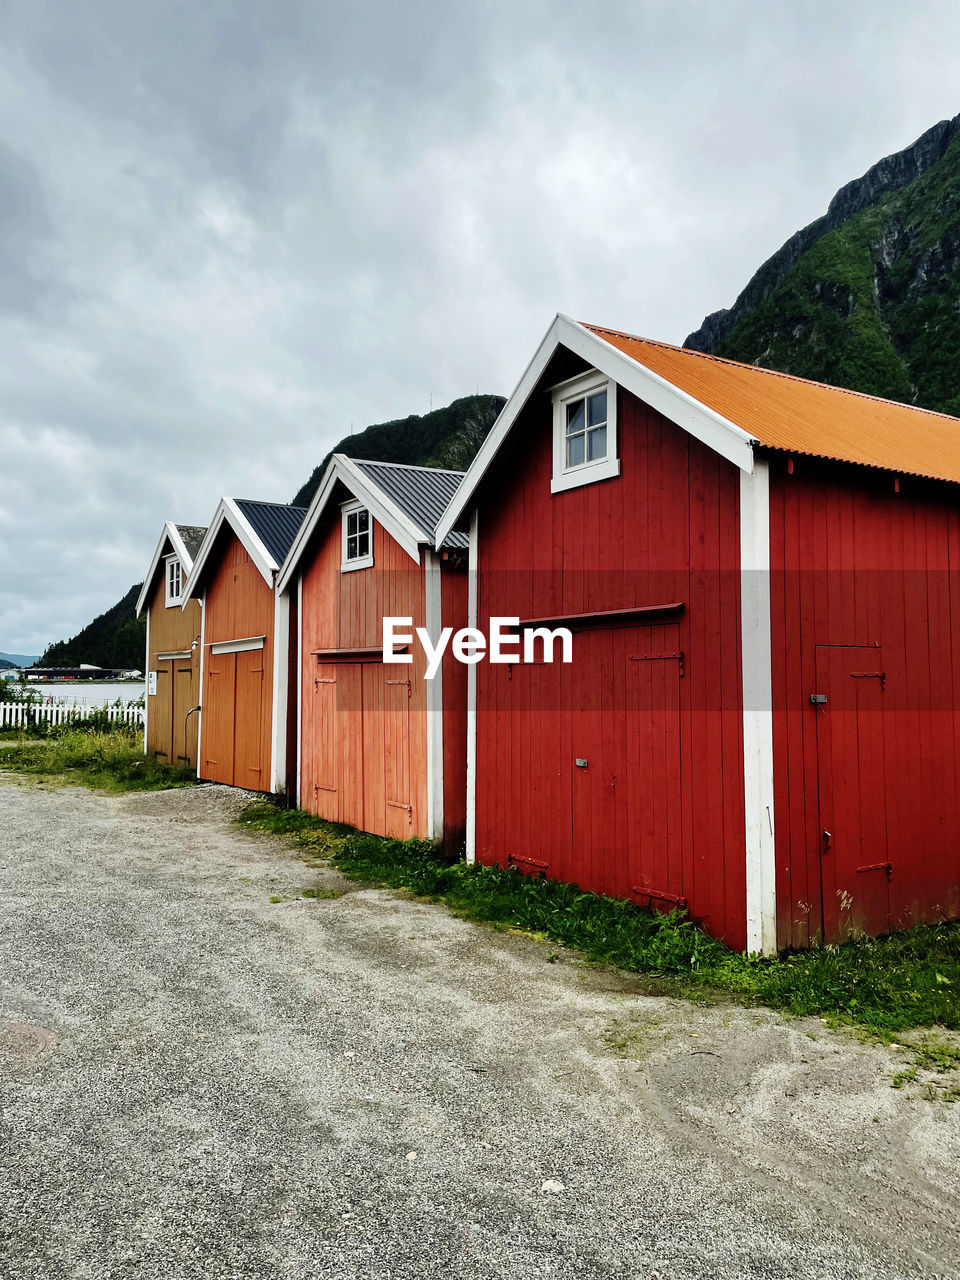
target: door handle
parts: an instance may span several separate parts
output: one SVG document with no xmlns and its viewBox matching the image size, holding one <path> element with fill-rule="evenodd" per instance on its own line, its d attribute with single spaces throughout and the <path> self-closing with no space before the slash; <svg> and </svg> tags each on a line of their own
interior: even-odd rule
<svg viewBox="0 0 960 1280">
<path fill-rule="evenodd" d="M 823 848 L 823 852 L 830 852 L 832 845 L 832 835 L 830 831 L 825 830 L 822 832 Z"/>
</svg>

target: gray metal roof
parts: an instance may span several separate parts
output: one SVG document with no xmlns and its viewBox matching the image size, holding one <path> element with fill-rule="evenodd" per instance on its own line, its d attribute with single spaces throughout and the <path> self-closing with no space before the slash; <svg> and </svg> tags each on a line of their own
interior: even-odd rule
<svg viewBox="0 0 960 1280">
<path fill-rule="evenodd" d="M 306 514 L 306 509 L 288 505 L 250 500 L 236 499 L 236 504 L 277 564 L 282 565 Z"/>
<path fill-rule="evenodd" d="M 199 548 L 207 531 L 204 527 L 176 524 L 176 528 L 192 561 L 195 561 Z"/>
<path fill-rule="evenodd" d="M 464 473 L 410 465 L 351 459 L 364 476 L 379 487 L 392 501 L 423 533 L 425 542 L 434 543 L 437 524 L 462 481 Z M 449 548 L 468 548 L 470 538 L 466 533 L 452 532 L 442 545 Z"/>
</svg>

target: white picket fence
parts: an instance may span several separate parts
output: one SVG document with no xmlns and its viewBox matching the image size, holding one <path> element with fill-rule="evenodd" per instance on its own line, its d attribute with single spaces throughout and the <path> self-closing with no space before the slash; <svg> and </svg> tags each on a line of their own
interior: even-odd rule
<svg viewBox="0 0 960 1280">
<path fill-rule="evenodd" d="M 0 728 L 26 728 L 39 723 L 53 726 L 66 724 L 86 718 L 94 711 L 105 713 L 108 721 L 142 726 L 144 722 L 144 708 L 133 705 L 89 705 L 79 702 L 64 703 L 45 701 L 34 703 L 0 703 Z"/>
</svg>

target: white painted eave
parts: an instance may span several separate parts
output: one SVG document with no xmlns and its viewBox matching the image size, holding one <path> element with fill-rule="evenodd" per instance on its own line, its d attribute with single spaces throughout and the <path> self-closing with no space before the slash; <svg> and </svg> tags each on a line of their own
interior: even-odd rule
<svg viewBox="0 0 960 1280">
<path fill-rule="evenodd" d="M 205 535 L 183 592 L 182 607 L 185 608 L 189 599 L 198 597 L 206 566 L 222 527 L 227 524 L 242 543 L 267 585 L 272 588 L 278 566 L 233 499 L 225 496 L 220 502 Z"/>
<path fill-rule="evenodd" d="M 298 533 L 278 574 L 277 588 L 282 594 L 289 590 L 310 539 L 328 506 L 338 482 L 343 484 L 356 500 L 362 502 L 372 515 L 405 551 L 416 564 L 420 564 L 420 548 L 428 541 L 423 530 L 417 527 L 376 484 L 369 480 L 352 459 L 343 454 L 335 454 L 328 465 Z"/>
<path fill-rule="evenodd" d="M 592 367 L 609 377 L 746 473 L 753 472 L 755 438 L 732 422 L 569 317 L 558 314 L 548 329 L 538 349 L 481 447 L 438 525 L 435 544 L 438 549 L 469 508 L 475 491 L 499 451 L 557 349 L 562 346 L 580 356 Z"/>
<path fill-rule="evenodd" d="M 175 524 L 169 521 L 164 523 L 164 529 L 156 548 L 136 605 L 136 617 L 140 616 L 147 604 L 160 563 L 166 554 L 174 553 L 180 561 L 184 579 L 188 578 L 193 566 L 193 562 Z M 165 552 L 168 544 L 172 552 Z"/>
</svg>

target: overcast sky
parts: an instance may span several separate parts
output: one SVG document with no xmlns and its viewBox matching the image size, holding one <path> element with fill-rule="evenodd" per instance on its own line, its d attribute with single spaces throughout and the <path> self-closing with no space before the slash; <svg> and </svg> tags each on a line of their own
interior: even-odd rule
<svg viewBox="0 0 960 1280">
<path fill-rule="evenodd" d="M 822 213 L 837 187 L 960 108 L 960 6 L 950 2 L 694 2 L 647 0 L 328 3 L 324 0 L 103 0 L 0 3 L 0 650 L 31 653 L 74 633 L 142 577 L 165 519 L 206 524 L 221 494 L 286 501 L 343 433 L 481 390 L 509 394 L 556 311 L 678 343 L 710 312 L 731 302 L 758 265 L 796 229 Z"/>
</svg>

